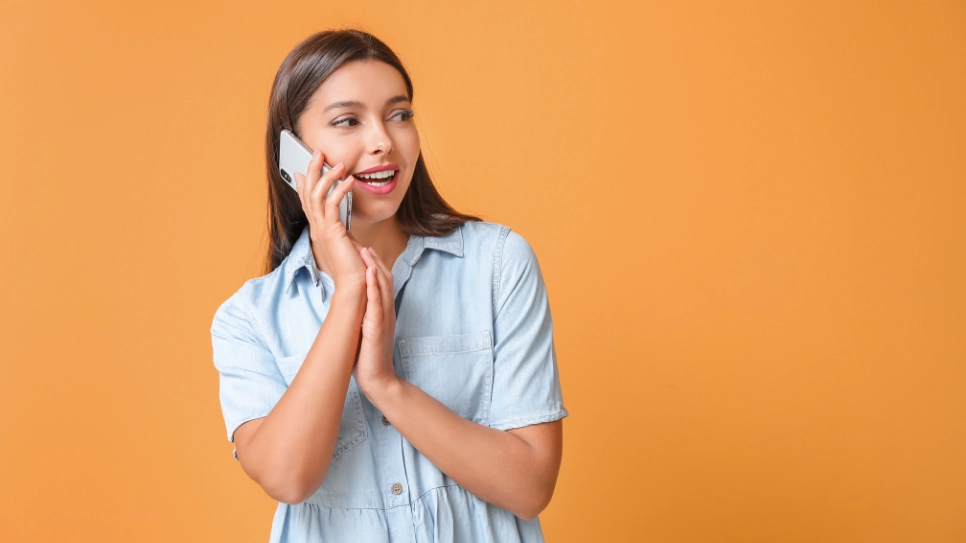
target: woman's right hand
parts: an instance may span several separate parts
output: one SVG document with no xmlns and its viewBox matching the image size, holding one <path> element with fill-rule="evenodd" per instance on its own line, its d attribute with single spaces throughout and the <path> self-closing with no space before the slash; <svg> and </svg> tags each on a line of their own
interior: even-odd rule
<svg viewBox="0 0 966 543">
<path fill-rule="evenodd" d="M 353 289 L 364 292 L 366 288 L 366 267 L 344 225 L 340 220 L 339 204 L 343 198 L 351 189 L 356 180 L 351 176 L 338 186 L 326 200 L 325 196 L 333 183 L 344 174 L 345 168 L 342 162 L 336 165 L 323 175 L 321 171 L 324 158 L 319 151 L 315 151 L 305 176 L 295 172 L 296 185 L 303 210 L 309 222 L 313 255 L 319 268 L 328 272 L 332 277 L 337 289 L 344 288 Z"/>
</svg>

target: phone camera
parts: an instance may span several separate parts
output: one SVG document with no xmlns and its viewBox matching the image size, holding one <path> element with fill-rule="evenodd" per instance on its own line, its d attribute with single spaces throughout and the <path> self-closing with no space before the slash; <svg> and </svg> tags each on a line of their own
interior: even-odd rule
<svg viewBox="0 0 966 543">
<path fill-rule="evenodd" d="M 283 179 L 291 184 L 292 180 L 290 176 L 284 169 L 280 169 L 280 173 Z"/>
</svg>

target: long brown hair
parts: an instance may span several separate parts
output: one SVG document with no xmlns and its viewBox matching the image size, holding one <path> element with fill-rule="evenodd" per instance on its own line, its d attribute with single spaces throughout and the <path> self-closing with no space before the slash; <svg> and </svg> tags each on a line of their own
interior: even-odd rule
<svg viewBox="0 0 966 543">
<path fill-rule="evenodd" d="M 410 102 L 413 98 L 413 88 L 410 78 L 399 59 L 391 49 L 375 37 L 363 31 L 347 29 L 318 32 L 306 39 L 292 50 L 283 62 L 276 75 L 270 95 L 266 132 L 266 155 L 268 186 L 268 219 L 269 245 L 265 271 L 270 272 L 278 267 L 288 254 L 308 222 L 301 206 L 298 194 L 288 186 L 279 173 L 278 162 L 280 131 L 284 128 L 294 132 L 299 119 L 316 89 L 338 68 L 351 61 L 377 60 L 393 66 L 403 77 Z M 449 234 L 466 221 L 481 219 L 457 212 L 443 199 L 433 184 L 421 152 L 415 167 L 412 181 L 395 216 L 403 230 L 409 234 L 437 237 Z"/>
</svg>

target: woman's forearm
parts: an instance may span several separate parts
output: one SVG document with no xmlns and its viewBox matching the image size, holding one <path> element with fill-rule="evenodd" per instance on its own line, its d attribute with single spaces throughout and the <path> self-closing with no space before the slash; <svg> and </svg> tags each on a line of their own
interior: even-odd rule
<svg viewBox="0 0 966 543">
<path fill-rule="evenodd" d="M 283 396 L 257 429 L 246 449 L 246 463 L 257 467 L 253 476 L 271 497 L 286 503 L 300 503 L 322 484 L 332 458 L 337 439 L 347 391 L 360 338 L 360 327 L 365 305 L 364 291 L 360 293 L 338 292 L 333 294 L 329 312 L 299 371 Z"/>
<path fill-rule="evenodd" d="M 520 437 L 509 432 L 493 429 L 462 418 L 437 400 L 405 380 L 399 379 L 366 395 L 409 442 L 443 472 L 475 496 L 525 519 L 533 518 L 546 507 L 552 495 L 559 469 L 561 443 L 555 443 L 556 447 L 535 447 Z M 560 432 L 559 422 L 556 426 L 552 430 Z"/>
</svg>

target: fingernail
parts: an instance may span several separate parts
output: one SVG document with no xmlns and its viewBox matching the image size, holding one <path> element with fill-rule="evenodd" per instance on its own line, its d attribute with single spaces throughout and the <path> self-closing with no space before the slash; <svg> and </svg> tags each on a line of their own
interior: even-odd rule
<svg viewBox="0 0 966 543">
<path fill-rule="evenodd" d="M 340 168 L 344 166 L 343 162 L 338 162 L 334 167 L 334 169 L 336 169 Z"/>
<path fill-rule="evenodd" d="M 320 155 L 320 151 L 318 150 L 314 150 L 312 155 L 314 159 L 317 159 Z"/>
</svg>

